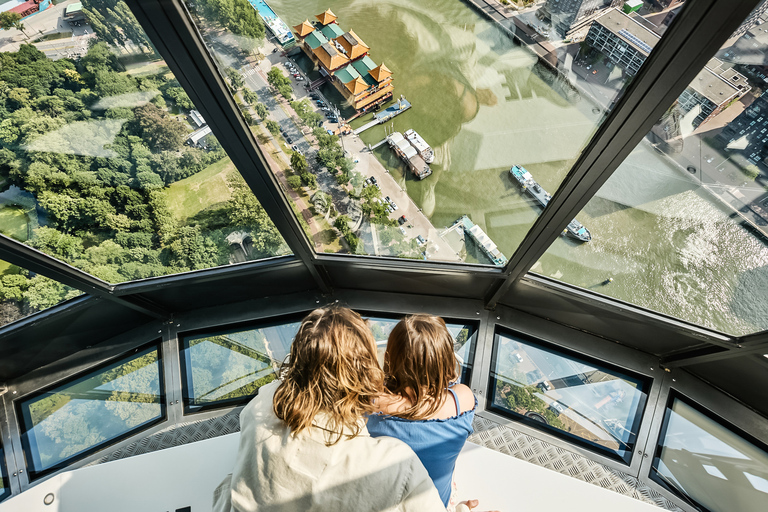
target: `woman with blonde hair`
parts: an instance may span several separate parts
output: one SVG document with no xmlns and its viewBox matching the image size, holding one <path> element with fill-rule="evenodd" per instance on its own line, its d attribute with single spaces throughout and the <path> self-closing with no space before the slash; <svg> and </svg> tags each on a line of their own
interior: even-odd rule
<svg viewBox="0 0 768 512">
<path fill-rule="evenodd" d="M 453 349 L 453 339 L 443 319 L 434 315 L 419 314 L 404 317 L 390 333 L 385 354 L 384 365 L 388 393 L 378 402 L 380 413 L 369 418 L 368 429 L 372 436 L 390 436 L 404 441 L 416 452 L 437 488 L 444 506 L 449 510 L 458 510 L 453 473 L 457 457 L 471 432 L 477 401 L 469 387 L 456 383 L 459 377 L 457 361 Z"/>
<path fill-rule="evenodd" d="M 357 313 L 343 307 L 326 307 L 311 312 L 303 321 L 292 345 L 288 362 L 284 366 L 281 380 L 262 387 L 257 395 L 241 412 L 240 446 L 233 473 L 227 476 L 214 493 L 214 512 L 300 511 L 305 512 L 378 512 L 395 511 L 442 512 L 444 507 L 425 469 L 411 449 L 399 440 L 383 437 L 374 439 L 367 433 L 364 416 L 375 411 L 374 400 L 383 390 L 383 373 L 378 365 L 375 341 L 366 323 Z"/>
</svg>

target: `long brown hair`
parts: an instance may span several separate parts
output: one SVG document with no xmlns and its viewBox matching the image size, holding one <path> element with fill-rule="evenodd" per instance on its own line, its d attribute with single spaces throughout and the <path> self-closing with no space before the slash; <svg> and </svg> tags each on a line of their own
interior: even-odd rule
<svg viewBox="0 0 768 512">
<path fill-rule="evenodd" d="M 303 321 L 291 346 L 289 359 L 282 367 L 283 381 L 275 392 L 273 406 L 275 414 L 287 424 L 294 435 L 311 426 L 317 413 L 326 413 L 328 423 L 323 427 L 330 431 L 327 444 L 335 444 L 343 435 L 355 436 L 361 431 L 364 415 L 374 412 L 373 400 L 382 392 L 384 375 L 378 363 L 375 341 L 369 327 L 359 314 L 347 308 L 334 306 L 313 310 Z"/>
<path fill-rule="evenodd" d="M 386 386 L 390 393 L 410 399 L 414 405 L 394 415 L 408 419 L 425 419 L 431 416 L 441 407 L 444 391 L 450 383 L 458 379 L 457 362 L 453 349 L 453 339 L 443 319 L 436 316 L 424 314 L 416 314 L 404 318 L 397 324 L 389 335 L 384 361 L 384 369 L 387 377 Z"/>
</svg>

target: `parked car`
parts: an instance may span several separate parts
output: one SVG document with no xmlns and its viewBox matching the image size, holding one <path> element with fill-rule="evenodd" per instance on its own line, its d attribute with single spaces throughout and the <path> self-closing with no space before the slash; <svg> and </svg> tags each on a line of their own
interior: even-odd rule
<svg viewBox="0 0 768 512">
<path fill-rule="evenodd" d="M 299 154 L 302 154 L 302 152 L 298 146 L 296 145 L 292 145 L 291 148 L 293 151 Z"/>
<path fill-rule="evenodd" d="M 394 211 L 398 210 L 398 206 L 394 202 L 390 202 L 390 206 L 391 205 L 393 211 Z"/>
<path fill-rule="evenodd" d="M 407 234 L 405 227 L 403 227 L 402 224 L 399 228 L 402 234 L 405 235 Z"/>
<path fill-rule="evenodd" d="M 405 216 L 403 214 L 402 216 L 398 218 L 398 222 L 401 226 L 402 225 L 407 222 L 407 220 Z"/>
<path fill-rule="evenodd" d="M 543 382 L 539 382 L 536 386 L 537 387 L 543 392 L 549 391 L 553 389 L 550 383 L 546 381 L 541 381 Z"/>
<path fill-rule="evenodd" d="M 288 144 L 292 144 L 292 138 L 287 135 L 285 135 L 285 139 Z"/>
<path fill-rule="evenodd" d="M 550 403 L 549 408 L 554 414 L 558 415 L 562 414 L 568 408 L 565 406 L 558 401 L 554 401 Z"/>
<path fill-rule="evenodd" d="M 390 203 L 391 201 L 390 197 L 388 196 L 387 196 L 384 198 L 385 202 Z"/>
<path fill-rule="evenodd" d="M 418 235 L 416 238 L 416 239 L 419 244 L 419 245 L 423 245 L 427 243 L 427 240 L 423 238 L 423 236 L 422 235 Z"/>
<path fill-rule="evenodd" d="M 517 362 L 521 363 L 523 362 L 523 358 L 522 357 L 519 353 L 515 353 L 514 356 L 517 361 Z"/>
</svg>

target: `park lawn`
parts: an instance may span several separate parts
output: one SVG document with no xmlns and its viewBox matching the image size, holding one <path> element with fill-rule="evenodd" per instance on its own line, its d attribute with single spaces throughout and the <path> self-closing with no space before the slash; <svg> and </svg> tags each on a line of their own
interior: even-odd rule
<svg viewBox="0 0 768 512">
<path fill-rule="evenodd" d="M 25 242 L 28 238 L 28 231 L 27 226 L 28 220 L 26 215 L 22 209 L 10 206 L 0 208 L 0 233 L 5 235 L 18 241 Z"/>
<path fill-rule="evenodd" d="M 233 164 L 227 156 L 196 174 L 172 184 L 163 190 L 166 196 L 169 209 L 176 219 L 183 222 L 209 207 L 229 200 L 231 196 L 231 191 L 227 184 L 228 174 L 237 172 Z"/>
</svg>

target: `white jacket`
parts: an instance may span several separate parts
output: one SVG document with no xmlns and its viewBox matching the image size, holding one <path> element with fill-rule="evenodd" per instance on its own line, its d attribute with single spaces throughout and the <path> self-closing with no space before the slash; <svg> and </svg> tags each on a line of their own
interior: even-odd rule
<svg viewBox="0 0 768 512">
<path fill-rule="evenodd" d="M 241 428 L 239 449 L 234 469 L 214 492 L 214 512 L 435 512 L 446 512 L 441 500 L 425 469 L 413 451 L 402 441 L 389 437 L 371 438 L 365 427 L 356 438 L 343 438 L 335 445 L 325 446 L 327 431 L 322 428 L 325 423 L 321 415 L 315 418 L 315 426 L 293 437 L 284 422 L 274 415 L 272 403 L 279 381 L 260 388 L 258 395 L 243 410 L 240 417 Z"/>
</svg>

